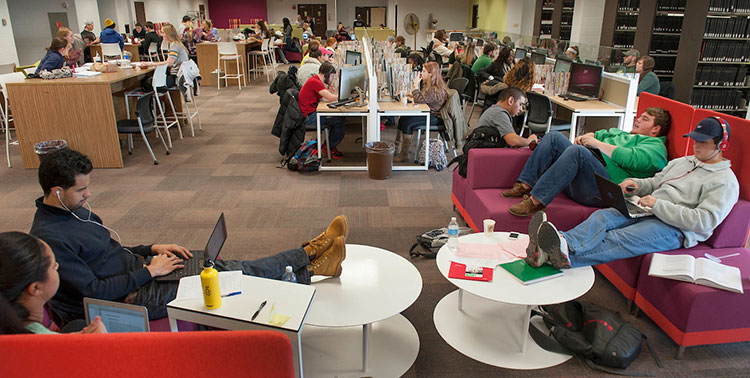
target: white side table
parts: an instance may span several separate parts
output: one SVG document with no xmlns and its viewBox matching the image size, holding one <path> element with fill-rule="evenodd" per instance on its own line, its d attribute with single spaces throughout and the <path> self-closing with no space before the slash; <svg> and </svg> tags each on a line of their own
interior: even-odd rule
<svg viewBox="0 0 750 378">
<path fill-rule="evenodd" d="M 288 336 L 291 342 L 294 356 L 295 371 L 298 377 L 303 377 L 303 370 L 300 335 L 310 308 L 316 290 L 313 286 L 291 283 L 269 279 L 242 275 L 242 294 L 223 298 L 221 308 L 210 310 L 205 308 L 203 298 L 178 300 L 176 299 L 167 304 L 167 308 L 170 325 L 173 332 L 177 331 L 177 320 L 182 320 L 228 330 L 277 330 Z M 274 326 L 269 324 L 269 316 L 272 305 L 277 313 L 290 316 L 289 320 L 281 327 Z M 262 301 L 268 301 L 255 320 L 250 320 Z M 188 277 L 200 280 L 199 276 Z"/>
<path fill-rule="evenodd" d="M 347 256 L 342 265 L 344 270 L 339 278 L 314 279 L 312 285 L 318 290 L 306 321 L 302 348 L 306 357 L 305 372 L 308 377 L 361 377 L 365 371 L 368 376 L 396 377 L 406 372 L 416 359 L 419 348 L 419 338 L 413 325 L 399 313 L 414 303 L 422 290 L 422 279 L 417 269 L 408 261 L 395 253 L 375 247 L 347 243 Z M 356 361 L 361 360 L 363 365 L 357 366 Z"/>
<path fill-rule="evenodd" d="M 537 345 L 528 334 L 530 312 L 533 306 L 560 303 L 577 298 L 586 293 L 593 285 L 595 276 L 592 267 L 567 269 L 562 277 L 527 285 L 523 285 L 503 269 L 495 265 L 502 261 L 481 260 L 482 266 L 494 266 L 493 282 L 484 282 L 447 278 L 451 261 L 479 265 L 478 260 L 459 257 L 446 245 L 440 249 L 436 260 L 440 272 L 459 289 L 446 295 L 436 306 L 433 317 L 436 328 L 445 341 L 461 353 L 486 364 L 513 369 L 537 369 L 557 365 L 572 357 L 546 351 Z M 459 243 L 494 244 L 507 240 L 508 232 L 496 232 L 490 237 L 477 233 L 459 237 Z"/>
</svg>

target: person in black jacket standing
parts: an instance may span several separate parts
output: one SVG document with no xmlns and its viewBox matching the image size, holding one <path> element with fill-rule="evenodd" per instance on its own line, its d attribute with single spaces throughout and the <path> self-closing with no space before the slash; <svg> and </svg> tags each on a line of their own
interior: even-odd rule
<svg viewBox="0 0 750 378">
<path fill-rule="evenodd" d="M 166 304 L 176 297 L 178 282 L 156 282 L 153 278 L 167 274 L 182 267 L 183 260 L 193 257 L 190 251 L 176 244 L 160 244 L 123 247 L 118 234 L 111 228 L 104 226 L 102 219 L 85 207 L 90 194 L 92 165 L 90 160 L 79 152 L 67 148 L 45 156 L 39 167 L 39 181 L 45 195 L 36 200 L 37 209 L 30 234 L 43 240 L 50 246 L 59 264 L 60 288 L 56 295 L 49 301 L 57 318 L 64 324 L 83 315 L 82 297 L 87 297 L 138 304 L 147 307 L 151 320 L 166 316 Z M 298 248 L 257 260 L 216 260 L 215 265 L 218 270 L 242 270 L 244 274 L 280 280 L 287 266 L 292 266 L 300 283 L 309 284 L 311 275 L 340 276 L 341 263 L 345 257 L 346 217 L 340 216 L 335 218 L 326 231 Z M 110 232 L 118 239 L 112 239 Z"/>
</svg>

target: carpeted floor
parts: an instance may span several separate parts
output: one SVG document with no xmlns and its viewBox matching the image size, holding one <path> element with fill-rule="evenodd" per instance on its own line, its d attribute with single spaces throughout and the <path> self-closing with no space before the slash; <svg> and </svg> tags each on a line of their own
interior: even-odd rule
<svg viewBox="0 0 750 378">
<path fill-rule="evenodd" d="M 428 229 L 445 226 L 454 214 L 450 200 L 451 172 L 394 172 L 390 179 L 383 181 L 370 180 L 365 172 L 330 172 L 302 175 L 279 168 L 278 139 L 269 134 L 278 106 L 278 96 L 268 94 L 268 83 L 260 79 L 244 90 L 203 88 L 198 101 L 204 128 L 193 139 L 187 135 L 180 141 L 173 131 L 174 147 L 171 155 L 165 156 L 157 141 L 151 139 L 160 164 L 154 167 L 142 142 L 136 139 L 134 155 L 124 155 L 125 169 L 99 169 L 92 172 L 92 209 L 119 233 L 125 245 L 173 242 L 195 249 L 202 248 L 219 214 L 226 213 L 229 237 L 222 253 L 224 259 L 253 259 L 298 246 L 321 231 L 336 214 L 347 214 L 350 227 L 348 242 L 381 247 L 408 258 L 408 250 L 418 234 Z M 602 376 L 575 359 L 550 369 L 523 371 L 502 369 L 477 362 L 454 350 L 438 335 L 432 320 L 433 309 L 441 298 L 455 289 L 438 271 L 434 260 L 412 260 L 422 275 L 424 286 L 420 298 L 403 313 L 413 323 L 420 337 L 420 352 L 414 365 L 405 373 L 404 377 L 575 376 Z M 750 343 L 741 343 L 688 348 L 683 360 L 674 360 L 677 346 L 645 316 L 637 318 L 624 315 L 650 337 L 666 367 L 658 370 L 648 351 L 644 351 L 629 370 L 653 372 L 663 377 L 750 376 Z M 11 147 L 14 169 L 0 168 L 0 231 L 28 231 L 35 211 L 33 201 L 41 195 L 34 170 L 23 170 L 18 147 Z M 627 313 L 625 299 L 601 276 L 597 275 L 595 286 L 582 298 Z M 341 149 L 345 153 L 358 150 L 359 121 L 351 121 Z M 385 135 L 394 135 L 390 128 Z"/>
</svg>

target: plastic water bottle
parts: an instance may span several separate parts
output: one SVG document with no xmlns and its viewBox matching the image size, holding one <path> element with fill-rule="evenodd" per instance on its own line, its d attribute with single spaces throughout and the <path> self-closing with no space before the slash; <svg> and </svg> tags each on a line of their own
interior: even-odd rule
<svg viewBox="0 0 750 378">
<path fill-rule="evenodd" d="M 451 217 L 451 220 L 448 226 L 448 232 L 449 236 L 447 244 L 450 249 L 455 251 L 458 244 L 459 226 L 457 222 L 456 217 Z"/>
<path fill-rule="evenodd" d="M 293 270 L 291 266 L 286 266 L 286 270 L 282 277 L 282 281 L 294 283 L 297 283 L 296 275 L 293 272 Z"/>
</svg>

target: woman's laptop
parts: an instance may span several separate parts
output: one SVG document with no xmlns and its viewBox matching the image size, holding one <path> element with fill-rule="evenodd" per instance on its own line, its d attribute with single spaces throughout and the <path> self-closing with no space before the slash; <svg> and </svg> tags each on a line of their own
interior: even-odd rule
<svg viewBox="0 0 750 378">
<path fill-rule="evenodd" d="M 227 230 L 223 212 L 220 216 L 204 250 L 198 251 L 191 251 L 193 257 L 183 262 L 184 268 L 176 270 L 167 275 L 154 278 L 158 281 L 164 281 L 171 282 L 178 281 L 183 277 L 198 275 L 203 269 L 204 261 L 208 259 L 216 261 L 220 251 L 227 238 Z"/>
<path fill-rule="evenodd" d="M 139 332 L 150 332 L 148 312 L 147 307 L 90 298 L 85 297 L 83 300 L 86 324 L 90 324 L 95 317 L 99 316 L 106 328 L 108 333 Z"/>
<path fill-rule="evenodd" d="M 633 202 L 633 197 L 626 199 L 623 194 L 620 186 L 608 179 L 598 174 L 595 174 L 597 185 L 600 192 L 601 199 L 605 206 L 614 208 L 621 212 L 625 216 L 629 218 L 638 218 L 653 215 L 652 211 L 648 208 L 639 205 Z"/>
</svg>

